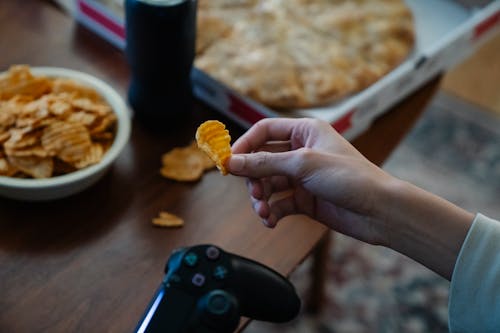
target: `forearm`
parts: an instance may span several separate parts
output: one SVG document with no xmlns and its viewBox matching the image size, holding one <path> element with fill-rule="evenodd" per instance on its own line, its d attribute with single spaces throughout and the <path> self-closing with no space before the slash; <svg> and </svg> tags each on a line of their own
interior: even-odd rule
<svg viewBox="0 0 500 333">
<path fill-rule="evenodd" d="M 406 182 L 395 179 L 384 186 L 385 197 L 383 205 L 390 209 L 381 210 L 380 214 L 385 220 L 387 236 L 387 246 L 413 259 L 446 278 L 450 280 L 458 254 L 474 218 L 473 214 L 437 196 Z"/>
</svg>

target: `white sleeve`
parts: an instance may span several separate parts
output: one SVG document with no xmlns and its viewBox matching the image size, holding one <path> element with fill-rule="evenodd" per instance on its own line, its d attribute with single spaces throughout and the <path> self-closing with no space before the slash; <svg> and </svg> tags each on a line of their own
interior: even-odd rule
<svg viewBox="0 0 500 333">
<path fill-rule="evenodd" d="M 474 332 L 500 332 L 500 223 L 481 214 L 477 214 L 458 255 L 451 281 L 449 301 L 449 328 L 451 333 Z"/>
</svg>

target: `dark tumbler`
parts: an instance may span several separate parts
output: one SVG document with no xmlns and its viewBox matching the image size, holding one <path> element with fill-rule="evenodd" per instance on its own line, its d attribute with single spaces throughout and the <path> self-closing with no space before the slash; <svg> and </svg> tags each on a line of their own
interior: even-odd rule
<svg viewBox="0 0 500 333">
<path fill-rule="evenodd" d="M 193 64 L 195 51 L 196 17 L 197 0 L 126 0 L 125 4 L 126 26 L 126 54 L 131 72 L 131 79 L 128 92 L 129 103 L 134 110 L 135 117 L 148 121 L 154 121 L 169 120 L 186 116 L 191 111 L 193 99 L 190 75 Z"/>
</svg>

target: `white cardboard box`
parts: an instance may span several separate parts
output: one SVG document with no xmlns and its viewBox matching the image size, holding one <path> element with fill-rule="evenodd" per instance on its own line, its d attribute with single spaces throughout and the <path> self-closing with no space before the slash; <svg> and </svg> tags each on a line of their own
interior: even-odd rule
<svg viewBox="0 0 500 333">
<path fill-rule="evenodd" d="M 360 92 L 333 104 L 324 107 L 304 109 L 281 112 L 271 109 L 235 92 L 203 72 L 195 68 L 192 73 L 195 95 L 208 104 L 246 127 L 263 118 L 270 117 L 312 117 L 325 120 L 350 140 L 368 128 L 375 118 L 383 113 L 441 72 L 445 71 L 471 54 L 481 43 L 500 30 L 500 0 L 489 1 L 455 0 L 405 0 L 414 13 L 416 28 L 416 44 L 414 50 L 404 62 L 377 82 Z M 95 0 L 77 0 L 77 19 L 83 24 L 95 31 L 118 47 L 125 48 L 125 34 L 122 13 L 116 11 Z"/>
</svg>

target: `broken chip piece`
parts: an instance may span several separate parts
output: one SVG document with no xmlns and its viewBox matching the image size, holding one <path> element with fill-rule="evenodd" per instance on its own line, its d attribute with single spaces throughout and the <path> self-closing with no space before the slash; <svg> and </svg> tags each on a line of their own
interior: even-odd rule
<svg viewBox="0 0 500 333">
<path fill-rule="evenodd" d="M 184 220 L 181 218 L 173 214 L 163 211 L 161 211 L 158 217 L 154 218 L 153 217 L 152 223 L 154 226 L 163 227 L 182 227 L 184 224 Z"/>
<path fill-rule="evenodd" d="M 231 138 L 228 131 L 222 122 L 215 120 L 208 120 L 201 124 L 198 128 L 195 135 L 198 146 L 214 161 L 217 167 L 224 176 L 228 173 L 227 169 L 225 165 L 231 155 L 231 149 L 230 142 Z"/>
<path fill-rule="evenodd" d="M 179 181 L 198 181 L 202 176 L 204 171 L 215 167 L 215 164 L 197 145 L 194 141 L 191 144 L 185 147 L 181 147 L 175 148 L 162 155 L 162 167 L 160 170 L 160 174 L 166 178 Z"/>
<path fill-rule="evenodd" d="M 162 167 L 160 170 L 161 175 L 167 178 L 179 181 L 195 181 L 200 179 L 204 170 L 202 162 L 198 155 L 192 153 L 192 149 L 188 147 L 179 148 L 175 148 L 168 152 L 162 155 Z"/>
</svg>

